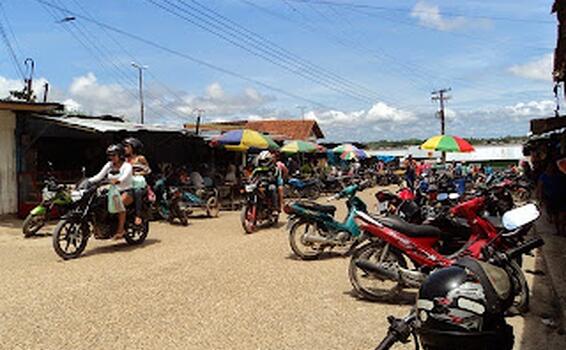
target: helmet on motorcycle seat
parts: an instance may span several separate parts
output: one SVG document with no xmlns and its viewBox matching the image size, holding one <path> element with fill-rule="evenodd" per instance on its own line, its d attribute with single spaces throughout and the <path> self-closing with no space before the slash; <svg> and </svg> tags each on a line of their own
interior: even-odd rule
<svg viewBox="0 0 566 350">
<path fill-rule="evenodd" d="M 504 320 L 504 312 L 512 303 L 512 297 L 510 279 L 505 270 L 476 260 L 466 258 L 458 261 L 455 265 L 437 270 L 430 275 L 420 287 L 416 306 L 417 318 L 417 332 L 420 341 L 424 348 L 437 350 L 450 349 L 466 350 L 470 349 L 479 350 L 495 349 L 502 350 L 511 350 L 513 346 L 513 330 Z"/>
<path fill-rule="evenodd" d="M 256 159 L 257 163 L 257 166 L 268 167 L 266 166 L 271 166 L 273 163 L 273 156 L 270 151 L 265 150 L 261 152 L 260 152 Z"/>
<path fill-rule="evenodd" d="M 106 149 L 106 153 L 108 156 L 113 155 L 117 155 L 121 158 L 123 159 L 125 154 L 124 151 L 124 147 L 121 145 L 123 144 L 112 144 Z"/>
<path fill-rule="evenodd" d="M 143 143 L 138 139 L 133 137 L 129 137 L 122 141 L 123 145 L 127 145 L 131 146 L 135 154 L 140 154 L 143 148 Z"/>
</svg>

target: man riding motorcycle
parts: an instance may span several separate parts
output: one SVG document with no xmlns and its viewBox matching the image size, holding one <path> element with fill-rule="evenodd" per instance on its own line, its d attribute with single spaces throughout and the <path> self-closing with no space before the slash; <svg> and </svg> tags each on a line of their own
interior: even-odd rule
<svg viewBox="0 0 566 350">
<path fill-rule="evenodd" d="M 123 207 L 119 208 L 118 217 L 118 224 L 116 233 L 113 238 L 117 240 L 123 238 L 125 232 L 124 228 L 126 217 L 126 212 L 124 208 L 132 203 L 134 198 L 132 193 L 133 175 L 132 165 L 125 161 L 124 147 L 120 144 L 109 145 L 106 151 L 107 156 L 109 161 L 104 166 L 99 173 L 89 179 L 89 182 L 99 182 L 106 179 L 118 189 L 121 195 Z"/>
<path fill-rule="evenodd" d="M 283 181 L 281 171 L 275 166 L 271 152 L 266 150 L 261 152 L 256 159 L 256 166 L 252 173 L 252 179 L 260 178 L 265 180 L 269 183 L 268 190 L 271 196 L 272 200 L 272 204 L 275 211 L 280 212 L 281 210 L 278 193 L 279 192 L 278 187 L 283 186 Z"/>
<path fill-rule="evenodd" d="M 151 170 L 145 157 L 140 154 L 144 144 L 138 139 L 133 137 L 129 137 L 122 142 L 124 146 L 126 161 L 132 165 L 133 173 L 133 189 L 134 201 L 136 212 L 135 225 L 139 225 L 142 223 L 141 212 L 143 200 L 143 196 L 147 190 L 147 185 L 145 177 L 151 173 Z"/>
</svg>

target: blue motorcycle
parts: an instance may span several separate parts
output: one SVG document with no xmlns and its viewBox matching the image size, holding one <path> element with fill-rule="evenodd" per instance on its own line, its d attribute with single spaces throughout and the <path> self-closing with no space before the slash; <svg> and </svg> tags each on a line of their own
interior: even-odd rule
<svg viewBox="0 0 566 350">
<path fill-rule="evenodd" d="M 305 180 L 298 178 L 292 178 L 287 181 L 284 188 L 285 194 L 285 198 L 308 198 L 313 200 L 317 199 L 320 195 L 321 191 L 321 182 L 316 178 L 310 178 Z"/>
<path fill-rule="evenodd" d="M 310 201 L 297 201 L 285 206 L 285 212 L 289 215 L 288 222 L 288 229 L 291 248 L 295 255 L 304 260 L 312 260 L 320 257 L 323 252 L 338 249 L 345 250 L 344 255 L 349 255 L 361 240 L 361 232 L 354 219 L 357 211 L 367 212 L 367 205 L 355 194 L 368 187 L 369 182 L 349 186 L 328 200 L 346 198 L 348 213 L 344 221 L 340 222 L 335 219 L 336 207 L 331 205 L 323 205 Z"/>
</svg>

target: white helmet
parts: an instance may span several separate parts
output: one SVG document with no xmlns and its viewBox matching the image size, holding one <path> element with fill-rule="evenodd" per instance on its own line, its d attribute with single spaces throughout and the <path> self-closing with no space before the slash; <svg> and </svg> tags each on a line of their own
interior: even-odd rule
<svg viewBox="0 0 566 350">
<path fill-rule="evenodd" d="M 270 151 L 265 150 L 261 152 L 260 152 L 256 160 L 258 166 L 270 166 L 273 162 L 273 157 Z"/>
</svg>

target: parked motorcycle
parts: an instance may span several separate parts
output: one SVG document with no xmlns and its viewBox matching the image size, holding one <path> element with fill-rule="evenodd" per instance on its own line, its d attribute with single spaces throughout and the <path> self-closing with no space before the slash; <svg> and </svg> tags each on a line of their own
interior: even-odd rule
<svg viewBox="0 0 566 350">
<path fill-rule="evenodd" d="M 414 225 L 393 217 L 374 217 L 359 212 L 355 219 L 363 230 L 375 238 L 357 249 L 352 256 L 349 269 L 349 275 L 351 283 L 360 296 L 375 300 L 390 300 L 397 297 L 404 288 L 417 288 L 433 268 L 451 265 L 458 257 L 467 256 L 482 259 L 483 249 L 489 245 L 499 249 L 509 248 L 521 241 L 539 216 L 539 210 L 533 203 L 507 212 L 501 221 L 505 229 L 499 230 L 480 214 L 491 199 L 487 196 L 480 196 L 457 205 L 449 211 L 453 216 L 464 218 L 471 229 L 471 233 L 466 243 L 456 252 L 443 251 L 441 246 L 454 239 L 451 235 L 432 225 Z M 515 263 L 515 281 L 522 286 L 523 292 L 516 304 L 519 311 L 525 311 L 528 305 L 528 287 L 520 267 Z"/>
<path fill-rule="evenodd" d="M 184 226 L 189 225 L 188 213 L 183 202 L 183 193 L 178 186 L 169 186 L 167 183 L 168 180 L 166 176 L 161 176 L 155 183 L 154 189 L 156 200 L 154 203 L 152 212 L 162 219 L 166 220 L 170 223 L 174 223 L 177 219 Z"/>
<path fill-rule="evenodd" d="M 320 197 L 321 189 L 321 184 L 319 180 L 315 177 L 303 180 L 295 177 L 288 180 L 284 187 L 285 191 L 285 198 L 308 198 L 314 200 Z"/>
<path fill-rule="evenodd" d="M 483 350 L 491 349 L 512 350 L 514 343 L 513 328 L 506 322 L 505 317 L 512 305 L 515 298 L 523 292 L 513 281 L 515 269 L 513 262 L 534 249 L 545 244 L 541 238 L 536 238 L 503 253 L 492 250 L 486 250 L 487 264 L 469 258 L 456 261 L 452 267 L 438 269 L 430 275 L 420 288 L 415 305 L 407 316 L 401 319 L 393 316 L 388 316 L 389 327 L 386 335 L 375 350 L 388 350 L 398 343 L 408 343 L 412 335 L 416 349 L 419 349 L 419 344 L 426 350 L 464 349 Z"/>
<path fill-rule="evenodd" d="M 243 229 L 248 234 L 253 233 L 257 228 L 257 227 L 265 224 L 272 226 L 278 222 L 279 218 L 279 208 L 275 207 L 275 203 L 273 203 L 273 193 L 276 193 L 277 189 L 275 187 L 274 181 L 269 181 L 260 178 L 252 181 L 244 186 L 243 190 L 245 197 L 245 201 L 242 209 L 240 218 Z"/>
<path fill-rule="evenodd" d="M 357 192 L 369 186 L 368 182 L 349 186 L 334 196 L 329 200 L 345 198 L 348 210 L 348 214 L 343 222 L 335 220 L 334 215 L 336 210 L 335 206 L 322 205 L 309 201 L 297 201 L 289 204 L 285 207 L 285 211 L 288 215 L 288 227 L 290 246 L 294 254 L 304 260 L 317 259 L 323 252 L 339 248 L 345 249 L 347 254 L 356 247 L 361 233 L 354 219 L 357 211 L 367 212 L 367 206 L 360 198 L 356 196 Z"/>
<path fill-rule="evenodd" d="M 60 257 L 66 260 L 78 257 L 84 250 L 91 235 L 98 239 L 111 239 L 115 234 L 118 223 L 118 215 L 108 213 L 108 186 L 107 182 L 93 183 L 85 179 L 71 194 L 73 202 L 73 208 L 61 218 L 54 230 L 52 243 L 55 251 Z M 131 205 L 126 208 L 125 239 L 128 244 L 135 245 L 143 243 L 148 235 L 149 229 L 148 214 L 149 202 L 146 197 L 142 206 L 142 224 L 135 226 L 135 205 Z"/>
<path fill-rule="evenodd" d="M 24 237 L 30 237 L 36 234 L 49 220 L 53 210 L 57 210 L 57 215 L 60 216 L 66 212 L 71 207 L 72 201 L 69 188 L 67 186 L 57 183 L 54 177 L 49 176 L 42 190 L 42 202 L 30 211 L 23 223 L 22 229 Z"/>
</svg>

